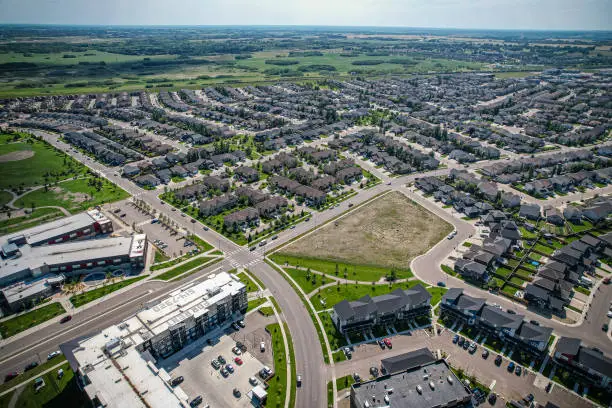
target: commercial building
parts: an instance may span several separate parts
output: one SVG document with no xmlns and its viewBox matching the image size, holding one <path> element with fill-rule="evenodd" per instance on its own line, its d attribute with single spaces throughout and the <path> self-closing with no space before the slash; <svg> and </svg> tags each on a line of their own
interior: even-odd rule
<svg viewBox="0 0 612 408">
<path fill-rule="evenodd" d="M 14 243 L 10 258 L 2 259 L 0 270 L 0 285 L 5 285 L 19 281 L 37 278 L 49 273 L 60 273 L 66 275 L 79 275 L 100 268 L 131 268 L 135 269 L 144 267 L 147 242 L 145 234 L 139 234 L 127 237 L 105 238 L 70 242 L 61 244 L 38 246 L 33 246 L 26 244 L 18 246 Z"/>
<path fill-rule="evenodd" d="M 111 326 L 95 336 L 84 340 L 77 339 L 71 344 L 64 344 L 62 348 L 92 402 L 96 406 L 161 408 L 187 406 L 188 398 L 180 387 L 169 386 L 170 377 L 164 369 L 156 366 L 157 359 L 167 357 L 197 339 L 219 334 L 226 326 L 243 317 L 248 305 L 245 285 L 235 276 L 222 271 L 202 282 L 188 285 L 171 293 L 164 299 L 145 305 L 145 309 L 117 325 Z"/>
<path fill-rule="evenodd" d="M 99 234 L 107 234 L 113 231 L 112 222 L 98 210 L 93 210 L 57 220 L 2 237 L 2 255 L 8 257 L 15 248 L 22 245 L 36 246 L 49 245 L 90 238 Z"/>
<path fill-rule="evenodd" d="M 57 290 L 61 286 L 65 279 L 65 275 L 46 274 L 32 281 L 22 282 L 18 282 L 0 290 L 0 300 L 3 306 L 14 312 L 16 312 L 32 306 L 37 302 L 47 297 Z"/>
<path fill-rule="evenodd" d="M 332 319 L 338 331 L 343 334 L 356 331 L 369 330 L 375 326 L 393 324 L 399 321 L 404 321 L 422 316 L 429 316 L 431 295 L 422 285 L 418 284 L 407 290 L 397 289 L 390 293 L 372 298 L 368 295 L 351 302 L 344 300 L 333 306 Z"/>
<path fill-rule="evenodd" d="M 457 407 L 467 407 L 472 405 L 472 394 L 470 390 L 452 371 L 444 359 L 436 360 L 429 350 L 421 349 L 398 356 L 382 361 L 382 366 L 386 371 L 384 375 L 372 380 L 353 384 L 351 388 L 350 397 L 351 408 L 406 407 L 432 408 Z"/>
</svg>

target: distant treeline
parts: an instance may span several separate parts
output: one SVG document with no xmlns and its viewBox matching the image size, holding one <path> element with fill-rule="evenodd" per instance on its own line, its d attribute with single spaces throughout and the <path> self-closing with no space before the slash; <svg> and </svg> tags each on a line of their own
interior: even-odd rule
<svg viewBox="0 0 612 408">
<path fill-rule="evenodd" d="M 280 60 L 265 60 L 265 64 L 282 66 L 286 66 L 299 64 L 299 61 L 282 59 L 278 59 Z"/>
</svg>

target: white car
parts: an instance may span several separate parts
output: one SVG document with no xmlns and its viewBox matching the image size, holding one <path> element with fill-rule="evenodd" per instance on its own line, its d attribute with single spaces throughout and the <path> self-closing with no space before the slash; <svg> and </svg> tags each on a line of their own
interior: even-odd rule
<svg viewBox="0 0 612 408">
<path fill-rule="evenodd" d="M 53 352 L 52 352 L 48 354 L 48 360 L 50 360 L 54 358 L 55 357 L 59 356 L 61 353 L 62 352 L 58 350 Z"/>
<path fill-rule="evenodd" d="M 262 341 L 260 344 L 260 350 L 261 352 L 265 352 L 265 342 Z"/>
<path fill-rule="evenodd" d="M 612 318 L 612 310 L 610 311 L 608 311 L 607 316 L 608 318 Z"/>
</svg>

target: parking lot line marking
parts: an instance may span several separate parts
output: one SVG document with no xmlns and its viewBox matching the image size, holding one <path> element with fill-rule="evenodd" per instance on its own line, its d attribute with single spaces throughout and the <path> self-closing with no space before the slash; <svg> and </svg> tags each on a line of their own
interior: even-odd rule
<svg viewBox="0 0 612 408">
<path fill-rule="evenodd" d="M 493 380 L 489 388 L 491 389 L 489 390 L 493 390 L 493 389 L 496 384 L 496 380 Z"/>
</svg>

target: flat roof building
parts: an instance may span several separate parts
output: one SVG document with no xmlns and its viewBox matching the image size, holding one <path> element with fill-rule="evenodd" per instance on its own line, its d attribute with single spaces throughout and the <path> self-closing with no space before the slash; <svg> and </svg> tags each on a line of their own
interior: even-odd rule
<svg viewBox="0 0 612 408">
<path fill-rule="evenodd" d="M 407 407 L 430 408 L 458 407 L 471 406 L 472 394 L 468 387 L 463 384 L 458 377 L 454 374 L 445 360 L 441 359 L 420 364 L 395 373 L 384 375 L 373 380 L 352 384 L 350 395 L 350 408 Z"/>
<path fill-rule="evenodd" d="M 156 365 L 157 359 L 167 357 L 195 340 L 211 335 L 216 335 L 233 322 L 244 317 L 248 305 L 246 287 L 237 277 L 223 271 L 202 282 L 189 284 L 171 293 L 165 298 L 145 305 L 144 309 L 120 323 L 105 329 L 101 333 L 84 340 L 77 339 L 61 346 L 94 406 L 159 408 L 187 406 L 188 398 L 180 387 L 169 386 L 170 377 L 166 371 Z"/>
</svg>

